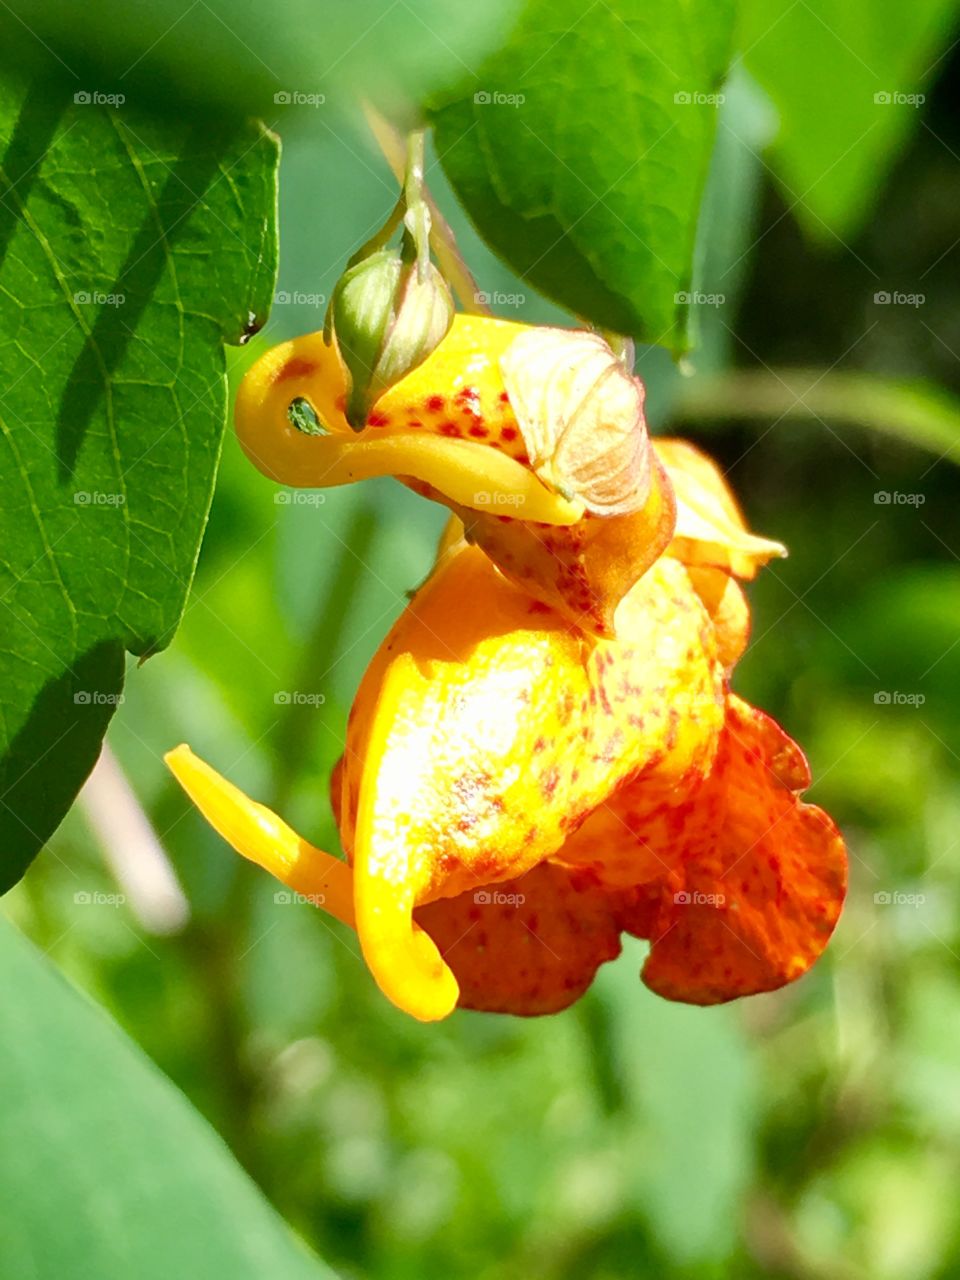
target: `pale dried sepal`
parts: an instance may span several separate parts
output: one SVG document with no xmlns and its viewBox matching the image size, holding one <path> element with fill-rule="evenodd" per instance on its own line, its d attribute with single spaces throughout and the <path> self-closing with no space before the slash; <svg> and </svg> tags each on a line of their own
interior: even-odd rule
<svg viewBox="0 0 960 1280">
<path fill-rule="evenodd" d="M 522 332 L 500 358 L 504 384 L 534 471 L 545 483 L 567 497 L 579 499 L 589 511 L 602 516 L 622 515 L 642 508 L 649 494 L 651 482 L 651 452 L 643 415 L 643 391 L 640 382 L 632 377 L 604 340 L 594 333 L 541 327 Z"/>
</svg>

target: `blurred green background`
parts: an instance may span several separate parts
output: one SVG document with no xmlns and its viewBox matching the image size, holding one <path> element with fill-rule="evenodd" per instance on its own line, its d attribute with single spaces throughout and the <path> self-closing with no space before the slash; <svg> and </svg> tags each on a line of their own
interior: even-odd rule
<svg viewBox="0 0 960 1280">
<path fill-rule="evenodd" d="M 681 374 L 662 351 L 639 351 L 656 431 L 682 430 L 722 460 L 755 528 L 792 549 L 753 585 L 754 643 L 734 678 L 738 691 L 773 714 L 806 748 L 816 781 L 811 796 L 838 818 L 850 842 L 851 899 L 826 958 L 795 987 L 733 1006 L 700 1011 L 659 1002 L 637 982 L 643 947 L 631 943 L 583 1001 L 563 1015 L 532 1021 L 459 1013 L 441 1026 L 419 1026 L 385 1003 L 365 971 L 354 935 L 305 906 L 275 901 L 273 883 L 237 859 L 186 806 L 159 757 L 181 739 L 323 846 L 337 847 L 327 794 L 352 695 L 367 661 L 428 565 L 444 514 L 391 482 L 282 501 L 228 441 L 192 600 L 172 649 L 131 673 L 108 739 L 168 851 L 190 901 L 191 921 L 172 937 L 149 932 L 125 905 L 75 903 L 76 892 L 117 892 L 82 809 L 76 809 L 6 905 L 17 924 L 111 1013 L 208 1118 L 292 1227 L 343 1277 L 598 1280 L 623 1276 L 845 1280 L 947 1280 L 960 1274 L 960 534 L 956 463 L 896 439 L 899 417 L 891 398 L 887 435 L 856 424 L 858 406 L 798 419 L 779 372 L 802 365 L 823 394 L 847 373 L 930 382 L 960 396 L 960 120 L 957 50 L 940 60 L 922 119 L 882 185 L 858 231 L 814 245 L 759 148 L 777 131 L 775 108 L 742 71 L 729 83 L 702 230 L 705 290 L 725 299 L 699 311 L 703 345 Z M 234 353 L 236 377 L 267 344 L 321 325 L 326 297 L 350 254 L 387 214 L 395 188 L 354 107 L 336 100 L 283 131 L 280 284 L 270 323 L 251 348 Z M 483 290 L 509 299 L 494 310 L 533 322 L 559 317 L 493 259 L 462 220 L 435 164 L 428 176 Z M 750 413 L 731 374 L 766 372 L 774 403 Z M 320 707 L 276 701 L 289 690 L 322 695 Z M 924 295 L 918 306 L 874 301 L 883 292 Z"/>
</svg>

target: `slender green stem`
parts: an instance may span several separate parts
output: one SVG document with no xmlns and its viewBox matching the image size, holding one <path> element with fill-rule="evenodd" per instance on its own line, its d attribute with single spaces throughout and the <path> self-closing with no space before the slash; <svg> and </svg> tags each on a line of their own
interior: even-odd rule
<svg viewBox="0 0 960 1280">
<path fill-rule="evenodd" d="M 430 236 L 431 216 L 425 197 L 424 167 L 425 163 L 425 135 L 422 129 L 411 131 L 407 138 L 406 161 L 404 177 L 404 195 L 406 206 L 404 223 L 414 249 L 418 273 L 421 282 L 426 279 L 430 263 Z"/>
<path fill-rule="evenodd" d="M 347 265 L 347 270 L 383 247 L 387 243 L 401 223 L 406 209 L 406 198 L 405 193 L 401 193 L 387 220 L 380 229 L 361 246 L 350 258 Z"/>
<path fill-rule="evenodd" d="M 422 191 L 423 199 L 430 216 L 430 244 L 440 268 L 456 294 L 463 309 L 469 313 L 490 315 L 490 307 L 479 301 L 480 293 L 477 284 L 459 250 L 454 233 L 424 184 Z M 390 167 L 399 181 L 405 181 L 406 165 L 406 150 L 403 138 L 393 125 L 371 106 L 366 103 L 365 112 L 370 127 Z"/>
</svg>

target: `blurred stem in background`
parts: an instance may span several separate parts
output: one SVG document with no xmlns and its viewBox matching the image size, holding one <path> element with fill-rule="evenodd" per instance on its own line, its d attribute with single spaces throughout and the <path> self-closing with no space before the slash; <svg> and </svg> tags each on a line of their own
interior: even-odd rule
<svg viewBox="0 0 960 1280">
<path fill-rule="evenodd" d="M 430 246 L 444 275 L 455 293 L 464 311 L 477 314 L 490 314 L 490 309 L 482 299 L 482 294 L 458 247 L 455 234 L 424 183 L 421 187 L 421 194 L 429 213 L 430 223 Z M 369 103 L 363 108 L 366 120 L 394 175 L 399 182 L 405 182 L 408 170 L 407 146 L 401 133 Z M 423 131 L 415 131 L 411 136 L 420 136 L 420 170 L 423 174 Z"/>
<path fill-rule="evenodd" d="M 960 462 L 960 401 L 932 383 L 896 381 L 866 373 L 798 368 L 753 368 L 679 381 L 674 410 L 676 420 L 694 425 L 741 419 L 756 419 L 771 431 L 785 418 L 812 418 L 832 427 L 874 430 L 895 440 L 909 442 L 944 459 Z"/>
</svg>

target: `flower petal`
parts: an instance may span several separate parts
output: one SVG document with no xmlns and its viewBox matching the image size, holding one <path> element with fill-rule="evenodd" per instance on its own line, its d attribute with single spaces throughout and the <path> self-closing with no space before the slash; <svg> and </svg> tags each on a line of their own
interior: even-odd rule
<svg viewBox="0 0 960 1280">
<path fill-rule="evenodd" d="M 676 495 L 677 512 L 675 535 L 668 552 L 690 565 L 718 568 L 746 579 L 754 578 L 758 570 L 771 559 L 788 554 L 782 544 L 750 534 L 739 507 L 719 468 L 708 456 L 685 441 L 677 439 L 656 439 L 653 446 L 667 470 Z"/>
<path fill-rule="evenodd" d="M 193 753 L 185 743 L 164 754 L 164 760 L 183 789 L 212 827 L 242 856 L 266 870 L 282 883 L 344 923 L 354 925 L 351 869 L 342 861 L 308 843 L 266 806 L 253 800 Z"/>
<path fill-rule="evenodd" d="M 636 905 L 623 918 L 624 926 L 653 944 L 642 975 L 646 984 L 663 997 L 698 1004 L 711 1004 L 780 987 L 804 974 L 821 954 L 840 915 L 846 886 L 846 858 L 843 840 L 830 818 L 820 808 L 802 803 L 798 795 L 809 783 L 809 770 L 797 745 L 767 716 L 731 694 L 723 736 L 711 776 L 678 826 L 678 842 L 671 852 L 663 841 L 665 830 L 650 824 L 638 834 L 673 859 L 672 870 L 641 889 Z"/>
<path fill-rule="evenodd" d="M 545 862 L 519 879 L 488 886 L 418 907 L 414 919 L 433 939 L 456 978 L 460 989 L 459 1008 L 530 1016 L 553 1013 L 568 1007 L 589 987 L 600 964 L 615 959 L 621 951 L 620 932 L 610 895 L 581 873 L 573 873 Z"/>
<path fill-rule="evenodd" d="M 437 353 L 378 401 L 364 431 L 353 432 L 342 413 L 346 380 L 335 349 L 324 344 L 322 333 L 313 333 L 270 349 L 245 375 L 236 400 L 235 417 L 238 440 L 251 461 L 270 479 L 297 487 L 333 487 L 385 474 L 414 479 L 434 495 L 469 507 L 479 497 L 481 507 L 503 497 L 506 506 L 528 519 L 561 524 L 575 523 L 583 516 L 582 504 L 572 504 L 544 486 L 529 467 L 502 449 L 468 435 L 461 422 L 442 422 L 442 413 L 431 415 L 416 384 L 439 357 Z M 308 433 L 298 428 L 290 418 L 291 407 L 306 404 L 316 421 L 316 429 Z M 423 414 L 422 430 L 416 430 L 403 417 Z M 499 405 L 498 416 L 503 418 L 506 406 Z M 462 406 L 459 417 L 469 416 Z"/>
<path fill-rule="evenodd" d="M 722 718 L 721 676 L 712 625 L 682 565 L 669 559 L 660 560 L 626 597 L 619 612 L 622 640 L 588 642 L 557 615 L 513 587 L 477 549 L 466 546 L 449 551 L 393 629 L 364 677 L 350 718 L 341 786 L 341 836 L 354 864 L 358 932 L 371 969 L 387 994 L 405 1008 L 399 938 L 409 932 L 413 906 L 522 875 L 556 851 L 575 828 L 624 781 L 659 759 L 662 777 L 683 778 L 713 756 Z"/>
<path fill-rule="evenodd" d="M 748 644 L 751 626 L 749 603 L 740 584 L 724 570 L 688 565 L 688 572 L 691 582 L 713 621 L 718 643 L 719 659 L 729 673 L 742 656 Z"/>
<path fill-rule="evenodd" d="M 674 506 L 672 488 L 660 463 L 654 458 L 648 497 L 639 511 L 600 518 L 588 515 L 574 525 L 562 528 L 540 526 L 499 513 L 495 515 L 455 508 L 463 521 L 467 538 L 483 549 L 508 577 L 542 603 L 552 606 L 577 627 L 595 635 L 609 637 L 615 634 L 615 614 L 620 601 L 667 547 L 674 530 Z"/>
</svg>

